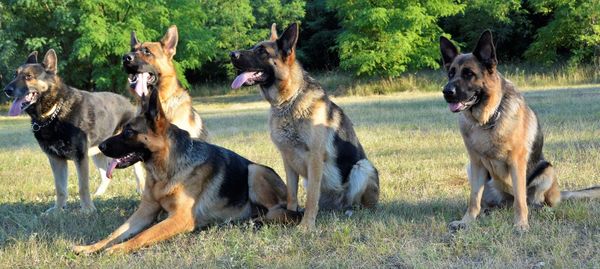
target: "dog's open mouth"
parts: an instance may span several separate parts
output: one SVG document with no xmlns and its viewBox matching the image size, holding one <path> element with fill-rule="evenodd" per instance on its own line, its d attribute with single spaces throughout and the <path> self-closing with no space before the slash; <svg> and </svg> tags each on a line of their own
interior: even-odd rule
<svg viewBox="0 0 600 269">
<path fill-rule="evenodd" d="M 126 168 L 138 162 L 139 161 L 143 161 L 143 158 L 141 154 L 134 152 L 135 153 L 130 153 L 126 155 L 123 157 L 113 159 L 108 165 L 107 172 L 106 170 L 106 175 L 108 178 L 112 178 L 112 174 L 115 169 L 119 169 Z"/>
<path fill-rule="evenodd" d="M 134 90 L 138 96 L 142 97 L 143 96 L 148 96 L 149 94 L 148 85 L 152 85 L 156 83 L 157 79 L 156 75 L 151 72 L 145 72 L 141 73 L 129 74 L 128 79 L 130 88 Z"/>
<path fill-rule="evenodd" d="M 17 116 L 19 115 L 30 106 L 37 102 L 37 101 L 39 97 L 39 93 L 35 91 L 29 91 L 27 94 L 14 100 L 9 110 L 8 115 L 11 116 Z"/>
<path fill-rule="evenodd" d="M 450 102 L 449 101 L 448 106 L 451 112 L 456 113 L 464 110 L 474 105 L 478 102 L 478 98 L 477 95 L 472 96 L 472 97 L 465 101 L 459 102 Z"/>
<path fill-rule="evenodd" d="M 257 83 L 263 82 L 267 80 L 267 77 L 265 73 L 260 71 L 247 71 L 240 74 L 239 74 L 231 84 L 231 88 L 236 89 L 238 89 L 243 86 L 249 86 L 254 85 Z"/>
</svg>

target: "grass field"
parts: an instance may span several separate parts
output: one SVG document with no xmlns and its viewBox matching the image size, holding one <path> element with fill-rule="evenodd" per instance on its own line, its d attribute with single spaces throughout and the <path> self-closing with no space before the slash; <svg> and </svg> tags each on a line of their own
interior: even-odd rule
<svg viewBox="0 0 600 269">
<path fill-rule="evenodd" d="M 567 202 L 551 209 L 532 210 L 530 216 L 531 232 L 516 234 L 512 228 L 513 209 L 502 209 L 481 217 L 470 229 L 449 236 L 446 223 L 460 218 L 466 207 L 468 187 L 464 168 L 468 159 L 456 125 L 456 115 L 451 114 L 438 92 L 407 92 L 387 96 L 345 97 L 335 99 L 351 117 L 365 150 L 380 172 L 382 193 L 379 206 L 374 210 L 359 210 L 349 218 L 338 212 L 323 212 L 319 214 L 316 231 L 307 233 L 293 227 L 267 226 L 256 229 L 249 223 L 224 224 L 181 236 L 129 255 L 108 255 L 76 256 L 70 250 L 71 245 L 94 242 L 107 235 L 124 221 L 134 210 L 138 200 L 132 170 L 119 170 L 105 195 L 94 200 L 99 212 L 91 215 L 79 214 L 75 170 L 70 166 L 70 211 L 48 216 L 40 215 L 54 202 L 54 187 L 49 165 L 32 136 L 26 117 L 12 118 L 0 117 L 0 268 L 40 267 L 45 268 L 74 267 L 168 268 L 259 267 L 275 268 L 324 267 L 446 268 L 451 267 L 496 268 L 598 268 L 600 264 L 600 201 Z M 600 184 L 600 86 L 530 90 L 525 93 L 528 102 L 537 112 L 546 134 L 545 156 L 557 167 L 561 188 L 573 189 Z M 267 134 L 267 104 L 254 94 L 250 96 L 199 98 L 194 102 L 204 117 L 214 143 L 230 148 L 252 160 L 272 166 L 280 175 L 284 175 L 281 161 Z M 93 189 L 99 184 L 98 174 L 94 171 L 92 178 Z"/>
</svg>

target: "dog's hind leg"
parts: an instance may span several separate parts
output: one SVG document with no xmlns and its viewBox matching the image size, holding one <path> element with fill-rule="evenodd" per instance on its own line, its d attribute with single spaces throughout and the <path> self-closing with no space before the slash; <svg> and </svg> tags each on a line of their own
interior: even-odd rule
<svg viewBox="0 0 600 269">
<path fill-rule="evenodd" d="M 249 196 L 252 203 L 256 204 L 268 209 L 266 216 L 265 216 L 267 220 L 283 223 L 296 223 L 300 221 L 302 217 L 301 213 L 291 210 L 286 209 L 286 187 L 282 180 L 277 173 L 268 167 L 256 164 L 252 164 L 248 166 L 248 174 Z"/>
<path fill-rule="evenodd" d="M 540 207 L 544 205 L 553 206 L 557 205 L 560 201 L 561 197 L 556 178 L 555 174 L 554 169 L 548 162 L 543 161 L 538 164 L 538 168 L 541 171 L 536 171 L 535 178 L 531 179 L 529 185 L 527 186 L 528 190 L 528 202 L 536 207 Z"/>
<path fill-rule="evenodd" d="M 83 155 L 82 159 L 75 160 L 75 164 L 78 176 L 79 191 L 80 203 L 82 212 L 89 213 L 94 212 L 96 209 L 91 198 L 89 188 L 89 161 L 87 155 Z"/>
<path fill-rule="evenodd" d="M 53 156 L 47 155 L 49 160 L 52 171 L 54 178 L 56 197 L 55 206 L 52 207 L 45 211 L 45 213 L 50 213 L 56 210 L 61 210 L 65 208 L 68 196 L 67 186 L 68 180 L 68 167 L 66 159 L 57 158 Z"/>
<path fill-rule="evenodd" d="M 346 195 L 346 200 L 349 204 L 349 206 L 360 204 L 365 207 L 370 208 L 374 207 L 378 203 L 379 193 L 379 182 L 378 173 L 374 166 L 366 159 L 362 159 L 354 165 L 349 175 L 349 186 Z"/>
<path fill-rule="evenodd" d="M 96 191 L 93 196 L 100 196 L 105 193 L 111 180 L 106 176 L 106 167 L 108 163 L 109 159 L 108 157 L 101 153 L 92 156 L 92 159 L 94 163 L 97 168 L 100 175 L 101 182 Z"/>
</svg>

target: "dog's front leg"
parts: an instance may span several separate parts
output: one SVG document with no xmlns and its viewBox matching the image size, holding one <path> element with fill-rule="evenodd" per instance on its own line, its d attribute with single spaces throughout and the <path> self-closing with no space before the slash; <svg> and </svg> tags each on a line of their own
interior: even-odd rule
<svg viewBox="0 0 600 269">
<path fill-rule="evenodd" d="M 161 241 L 168 239 L 178 234 L 186 232 L 191 232 L 195 227 L 195 220 L 191 208 L 187 208 L 178 211 L 171 215 L 166 219 L 144 231 L 127 241 L 113 246 L 107 249 L 107 253 L 111 254 L 117 252 L 123 252 L 127 253 L 152 244 Z"/>
<path fill-rule="evenodd" d="M 307 196 L 305 208 L 305 213 L 300 224 L 304 228 L 310 230 L 315 228 L 316 217 L 318 212 L 321 189 L 321 183 L 323 175 L 325 156 L 325 148 L 326 138 L 325 140 L 327 129 L 323 126 L 319 125 L 313 127 L 313 131 L 312 138 L 313 142 L 309 148 L 307 191 Z"/>
<path fill-rule="evenodd" d="M 158 214 L 161 208 L 157 202 L 149 200 L 143 197 L 139 207 L 129 219 L 106 238 L 94 244 L 86 246 L 76 246 L 72 248 L 76 253 L 87 254 L 95 252 L 100 250 L 115 243 L 118 243 L 140 232 L 153 222 Z"/>
<path fill-rule="evenodd" d="M 75 160 L 75 164 L 78 176 L 78 182 L 81 211 L 85 213 L 90 213 L 95 211 L 96 209 L 94 205 L 90 195 L 89 184 L 89 160 L 87 154 L 84 154 L 82 158 L 78 160 Z"/>
<path fill-rule="evenodd" d="M 512 179 L 514 200 L 515 220 L 514 224 L 518 231 L 525 231 L 529 229 L 528 218 L 528 214 L 526 181 L 526 177 L 527 161 L 524 154 L 515 154 L 510 169 Z"/>
<path fill-rule="evenodd" d="M 476 219 L 480 212 L 481 208 L 481 201 L 483 194 L 485 183 L 489 175 L 487 171 L 480 161 L 475 158 L 471 158 L 471 162 L 469 164 L 467 168 L 468 177 L 470 185 L 470 195 L 469 202 L 467 210 L 462 219 L 458 221 L 454 221 L 449 224 L 449 230 L 454 231 L 465 228 L 468 224 Z"/>
<path fill-rule="evenodd" d="M 45 213 L 50 213 L 56 210 L 61 210 L 65 208 L 68 197 L 68 192 L 67 188 L 68 182 L 68 167 L 66 159 L 58 158 L 47 154 L 52 171 L 54 179 L 56 196 L 55 206 L 48 209 Z"/>
<path fill-rule="evenodd" d="M 288 162 L 284 156 L 283 156 L 285 172 L 286 173 L 287 197 L 287 209 L 293 211 L 299 211 L 298 204 L 298 198 L 297 200 L 298 192 L 298 187 L 299 175 L 294 170 Z"/>
</svg>

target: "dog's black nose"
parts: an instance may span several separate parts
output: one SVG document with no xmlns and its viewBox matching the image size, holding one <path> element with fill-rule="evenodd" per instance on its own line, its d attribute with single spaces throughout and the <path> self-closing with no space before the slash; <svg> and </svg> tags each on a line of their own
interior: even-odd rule
<svg viewBox="0 0 600 269">
<path fill-rule="evenodd" d="M 12 97 L 13 93 L 14 93 L 14 89 L 12 87 L 8 86 L 4 89 L 5 94 L 10 97 Z"/>
<path fill-rule="evenodd" d="M 240 52 L 238 51 L 231 51 L 233 52 L 229 52 L 231 53 L 229 54 L 232 59 L 239 59 L 240 57 Z"/>
<path fill-rule="evenodd" d="M 98 147 L 101 152 L 104 152 L 105 151 L 107 146 L 105 142 L 102 142 Z"/>
<path fill-rule="evenodd" d="M 454 96 L 456 93 L 456 87 L 450 83 L 445 86 L 444 85 L 443 92 L 444 96 Z"/>
<path fill-rule="evenodd" d="M 130 63 L 134 60 L 134 56 L 130 53 L 129 54 L 125 54 L 123 57 L 123 62 L 126 63 Z"/>
</svg>

